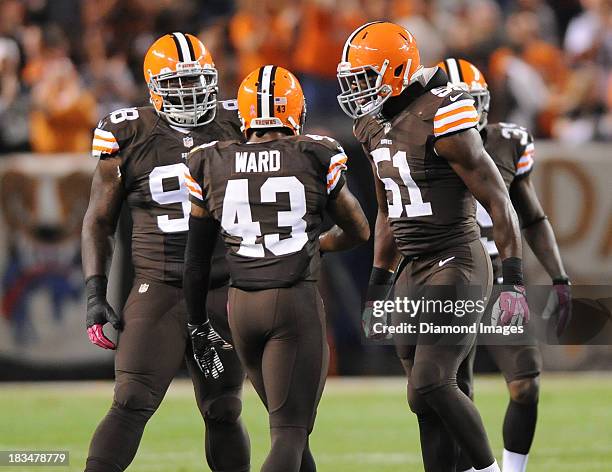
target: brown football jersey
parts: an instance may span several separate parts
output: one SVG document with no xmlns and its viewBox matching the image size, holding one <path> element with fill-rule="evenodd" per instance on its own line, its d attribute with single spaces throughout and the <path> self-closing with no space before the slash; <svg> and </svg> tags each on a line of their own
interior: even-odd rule
<svg viewBox="0 0 612 472">
<path fill-rule="evenodd" d="M 243 144 L 235 141 L 212 143 L 193 150 L 188 159 L 191 201 L 206 208 L 221 224 L 221 233 L 228 249 L 227 258 L 229 264 L 232 286 L 247 290 L 254 290 L 292 286 L 300 280 L 317 280 L 320 260 L 318 237 L 322 229 L 323 212 L 329 199 L 334 199 L 345 182 L 344 175 L 347 157 L 339 144 L 331 138 L 313 135 L 287 137 L 268 142 Z"/>
<path fill-rule="evenodd" d="M 437 73 L 425 84 L 418 89 L 410 103 L 392 119 L 388 121 L 381 113 L 376 117 L 365 117 L 355 121 L 354 134 L 364 147 L 376 166 L 377 176 L 383 183 L 387 194 L 389 222 L 399 250 L 405 257 L 434 252 L 475 240 L 480 236 L 475 217 L 475 201 L 468 189 L 443 156 L 439 156 L 434 149 L 435 140 L 476 126 L 478 119 L 473 98 L 462 90 L 446 85 L 445 77 Z"/>
<path fill-rule="evenodd" d="M 482 139 L 486 150 L 493 160 L 500 172 L 505 184 L 508 190 L 514 181 L 528 175 L 533 167 L 534 141 L 532 136 L 526 129 L 515 124 L 501 123 L 487 125 L 481 132 Z M 481 237 L 490 255 L 494 256 L 498 255 L 498 251 L 493 240 L 492 233 L 493 224 L 489 215 L 482 205 L 478 204 L 477 213 L 477 220 L 481 230 Z"/>
<path fill-rule="evenodd" d="M 215 120 L 207 125 L 188 129 L 175 128 L 159 117 L 151 106 L 116 110 L 100 121 L 94 132 L 92 155 L 101 159 L 119 155 L 121 160 L 120 171 L 127 201 L 133 219 L 132 242 L 132 259 L 136 277 L 163 283 L 181 285 L 190 207 L 189 194 L 185 181 L 186 157 L 191 149 L 207 142 L 224 139 L 243 139 L 235 101 L 219 102 Z M 221 250 L 216 253 L 214 286 L 229 278 Z"/>
</svg>

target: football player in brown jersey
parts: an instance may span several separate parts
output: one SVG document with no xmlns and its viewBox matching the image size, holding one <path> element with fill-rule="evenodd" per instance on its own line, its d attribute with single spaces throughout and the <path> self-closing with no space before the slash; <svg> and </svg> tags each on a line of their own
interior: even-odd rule
<svg viewBox="0 0 612 472">
<path fill-rule="evenodd" d="M 395 295 L 402 297 L 425 293 L 427 297 L 445 297 L 452 302 L 458 300 L 465 288 L 478 298 L 487 298 L 491 282 L 491 263 L 479 238 L 473 195 L 486 207 L 495 223 L 493 236 L 502 257 L 504 284 L 496 303 L 502 310 L 502 322 L 529 315 L 522 284 L 521 242 L 517 218 L 500 175 L 484 148 L 476 127 L 478 120 L 473 98 L 462 89 L 447 86 L 446 74 L 438 68 L 421 67 L 416 41 L 410 32 L 398 25 L 386 22 L 373 22 L 356 29 L 346 41 L 338 71 L 341 93 L 338 100 L 343 111 L 355 120 L 354 132 L 372 162 L 379 210 L 376 224 L 374 264 L 370 282 L 372 287 L 389 284 L 401 255 L 405 267 L 395 284 Z M 408 377 L 408 403 L 418 419 L 425 471 L 455 471 L 459 444 L 477 470 L 499 471 L 478 411 L 470 399 L 471 379 L 468 359 L 474 349 L 476 334 L 469 334 L 456 344 L 445 344 L 442 338 L 420 333 L 413 344 L 396 341 L 397 351 Z M 456 323 L 461 314 L 425 313 L 422 309 L 416 316 L 430 324 Z"/>
<path fill-rule="evenodd" d="M 325 136 L 300 135 L 305 115 L 305 102 L 299 82 L 290 72 L 280 67 L 269 65 L 255 70 L 242 82 L 238 94 L 238 106 L 248 141 L 211 142 L 193 150 L 188 159 L 192 206 L 185 264 L 184 286 L 194 347 L 205 369 L 215 370 L 218 347 L 224 348 L 223 342 L 197 335 L 199 324 L 208 324 L 205 294 L 200 288 L 207 282 L 214 237 L 220 229 L 227 248 L 231 279 L 229 299 L 229 316 L 234 345 L 250 379 L 268 411 L 271 434 L 271 449 L 261 470 L 267 472 L 314 472 L 316 468 L 308 443 L 327 373 L 328 357 L 323 306 L 316 284 L 321 252 L 349 249 L 368 240 L 370 232 L 364 213 L 345 183 L 346 155 L 337 142 Z M 328 212 L 337 224 L 322 234 L 323 211 Z"/>
<path fill-rule="evenodd" d="M 101 120 L 94 132 L 92 155 L 99 159 L 93 180 L 89 205 L 83 224 L 82 237 L 83 270 L 86 278 L 88 335 L 92 343 L 107 349 L 116 349 L 114 402 L 92 437 L 85 471 L 121 471 L 128 467 L 136 453 L 145 425 L 160 404 L 170 383 L 185 359 L 194 385 L 196 400 L 206 426 L 205 445 L 207 462 L 213 471 L 248 471 L 250 460 L 249 440 L 240 420 L 241 406 L 240 397 L 244 373 L 235 352 L 227 350 L 222 353 L 226 374 L 221 380 L 206 379 L 194 360 L 186 326 L 187 314 L 181 287 L 190 207 L 187 188 L 185 159 L 191 148 L 216 139 L 240 139 L 242 135 L 235 102 L 217 102 L 217 73 L 210 54 L 198 39 L 188 34 L 174 33 L 163 36 L 154 43 L 145 56 L 144 73 L 150 92 L 152 106 L 117 110 Z M 106 271 L 112 256 L 112 240 L 121 206 L 125 201 L 133 219 L 132 253 L 135 280 L 121 317 L 116 314 L 106 300 Z M 226 309 L 228 274 L 221 251 L 210 288 L 209 311 L 221 333 L 229 337 Z M 104 334 L 103 327 L 107 322 L 120 330 L 118 342 L 114 343 Z"/>
<path fill-rule="evenodd" d="M 557 315 L 557 335 L 562 334 L 571 317 L 571 294 L 569 280 L 564 268 L 554 233 L 539 201 L 530 177 L 534 162 L 534 143 L 532 135 L 524 128 L 512 123 L 488 123 L 487 117 L 489 110 L 490 95 L 485 77 L 474 65 L 463 59 L 448 58 L 437 65 L 447 73 L 450 83 L 466 90 L 474 97 L 479 118 L 477 128 L 480 132 L 485 147 L 501 174 L 522 225 L 522 232 L 527 242 L 552 279 L 553 287 L 548 305 Z M 510 401 L 506 411 L 503 429 L 504 450 L 502 472 L 525 472 L 536 426 L 539 391 L 539 378 L 542 361 L 537 345 L 488 345 L 487 349 L 506 380 L 510 396 Z M 491 237 L 493 222 L 484 208 L 479 204 L 477 210 L 477 220 L 481 228 L 481 234 L 493 263 L 495 280 L 501 279 L 498 249 Z"/>
</svg>

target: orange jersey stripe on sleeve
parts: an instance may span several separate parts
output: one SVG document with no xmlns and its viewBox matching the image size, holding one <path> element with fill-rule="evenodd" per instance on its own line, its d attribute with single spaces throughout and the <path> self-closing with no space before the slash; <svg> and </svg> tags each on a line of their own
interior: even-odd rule
<svg viewBox="0 0 612 472">
<path fill-rule="evenodd" d="M 346 168 L 345 163 L 346 165 L 347 159 L 346 157 L 330 165 L 329 169 L 328 170 L 328 174 L 331 174 L 333 170 L 337 168 L 337 167 L 341 167 Z"/>
<path fill-rule="evenodd" d="M 114 137 L 110 138 L 103 136 L 102 136 L 96 132 L 94 135 L 96 139 L 104 141 L 111 143 L 117 143 L 116 139 Z"/>
<path fill-rule="evenodd" d="M 92 150 L 97 151 L 99 151 L 112 154 L 118 150 L 118 148 L 109 147 L 97 145 L 93 145 L 95 146 L 92 146 Z"/>
<path fill-rule="evenodd" d="M 328 182 L 327 184 L 328 194 L 334 188 L 341 174 L 341 172 L 339 169 L 334 175 Z"/>
<path fill-rule="evenodd" d="M 184 173 L 185 180 L 185 184 L 190 194 L 194 196 L 200 200 L 203 200 L 203 195 L 202 190 L 200 186 L 191 175 L 187 172 Z"/>
<path fill-rule="evenodd" d="M 467 129 L 474 126 L 478 123 L 478 117 L 468 117 L 466 118 L 460 119 L 449 123 L 439 127 L 434 127 L 434 131 L 435 137 L 452 131 L 457 131 L 463 129 Z"/>
<path fill-rule="evenodd" d="M 434 121 L 438 121 L 451 116 L 456 115 L 460 113 L 467 112 L 472 112 L 476 111 L 473 105 L 469 105 L 465 106 L 460 107 L 444 113 L 438 114 L 436 114 L 435 119 Z"/>
</svg>

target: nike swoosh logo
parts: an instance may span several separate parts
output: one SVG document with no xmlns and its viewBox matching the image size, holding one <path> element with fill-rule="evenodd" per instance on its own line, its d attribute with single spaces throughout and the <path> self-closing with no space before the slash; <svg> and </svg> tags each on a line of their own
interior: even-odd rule
<svg viewBox="0 0 612 472">
<path fill-rule="evenodd" d="M 439 263 L 439 267 L 441 267 L 450 261 L 456 258 L 453 256 L 446 259 L 440 260 Z"/>
<path fill-rule="evenodd" d="M 462 95 L 460 94 L 458 95 L 457 95 L 453 97 L 449 97 L 450 101 L 454 102 L 455 101 Z"/>
</svg>

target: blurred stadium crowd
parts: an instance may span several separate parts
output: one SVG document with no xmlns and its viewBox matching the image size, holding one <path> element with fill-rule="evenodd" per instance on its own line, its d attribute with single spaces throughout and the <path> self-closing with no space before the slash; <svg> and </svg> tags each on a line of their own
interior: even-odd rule
<svg viewBox="0 0 612 472">
<path fill-rule="evenodd" d="M 447 56 L 467 58 L 485 72 L 492 92 L 491 121 L 508 120 L 530 127 L 537 137 L 554 138 L 570 143 L 612 139 L 612 0 L 183 0 L 0 0 L 0 153 L 21 150 L 45 153 L 88 151 L 95 122 L 114 109 L 146 103 L 147 94 L 142 77 L 142 59 L 147 48 L 160 34 L 178 30 L 197 34 L 211 50 L 220 74 L 221 97 L 232 98 L 241 79 L 257 66 L 271 62 L 286 67 L 299 74 L 307 99 L 311 127 L 315 119 L 333 120 L 341 114 L 336 102 L 336 67 L 346 37 L 356 26 L 373 19 L 389 19 L 405 26 L 417 37 L 424 65 L 433 65 Z"/>
</svg>

